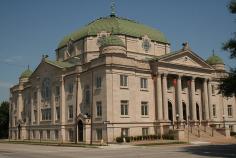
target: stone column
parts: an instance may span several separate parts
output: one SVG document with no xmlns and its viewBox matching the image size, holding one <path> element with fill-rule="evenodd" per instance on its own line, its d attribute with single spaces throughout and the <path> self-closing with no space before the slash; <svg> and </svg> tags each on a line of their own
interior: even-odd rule
<svg viewBox="0 0 236 158">
<path fill-rule="evenodd" d="M 23 107 L 23 101 L 22 94 L 20 91 L 18 94 L 17 108 L 17 119 L 22 119 L 21 114 Z"/>
<path fill-rule="evenodd" d="M 37 89 L 37 118 L 36 122 L 38 126 L 40 123 L 40 118 L 41 110 L 40 112 L 41 107 L 40 109 L 41 103 L 41 94 L 39 86 Z"/>
<path fill-rule="evenodd" d="M 191 108 L 192 120 L 195 121 L 196 121 L 196 109 L 195 94 L 195 77 L 192 77 L 191 82 L 191 102 L 192 110 Z"/>
<path fill-rule="evenodd" d="M 163 92 L 163 101 L 164 115 L 164 120 L 167 121 L 169 120 L 168 115 L 168 107 L 167 92 L 167 74 L 164 73 L 162 78 L 162 82 L 163 86 L 162 84 Z"/>
<path fill-rule="evenodd" d="M 205 120 L 209 120 L 209 112 L 208 97 L 207 83 L 207 79 L 204 79 L 203 87 L 204 91 L 204 101 L 205 115 Z"/>
<path fill-rule="evenodd" d="M 64 78 L 63 74 L 61 80 L 61 94 L 60 101 L 61 99 L 60 104 L 60 119 L 61 129 L 60 136 L 58 136 L 62 139 L 60 140 L 63 141 L 65 140 L 65 96 L 66 98 L 65 93 Z"/>
<path fill-rule="evenodd" d="M 55 87 L 53 87 L 52 90 L 51 103 L 51 120 L 52 124 L 55 124 L 55 110 L 56 112 L 55 105 Z"/>
<path fill-rule="evenodd" d="M 210 119 L 213 119 L 213 115 L 212 106 L 212 100 L 211 102 L 212 96 L 212 88 L 211 83 L 212 82 L 208 81 L 208 104 L 210 111 Z"/>
<path fill-rule="evenodd" d="M 161 120 L 163 120 L 163 110 L 162 105 L 163 107 L 162 102 L 162 91 L 161 78 L 161 74 L 157 74 L 157 97 L 156 95 L 157 99 L 157 106 L 158 114 L 158 118 L 159 122 Z"/>
<path fill-rule="evenodd" d="M 183 119 L 183 115 L 182 100 L 182 88 L 181 79 L 181 75 L 178 75 L 177 82 L 177 102 L 178 108 L 179 120 L 182 121 Z"/>
</svg>

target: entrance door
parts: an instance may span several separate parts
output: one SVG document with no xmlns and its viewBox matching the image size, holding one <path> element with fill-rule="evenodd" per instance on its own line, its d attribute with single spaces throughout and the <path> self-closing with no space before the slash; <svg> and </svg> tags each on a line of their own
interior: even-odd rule
<svg viewBox="0 0 236 158">
<path fill-rule="evenodd" d="M 200 113 L 199 106 L 196 102 L 196 110 L 197 120 L 200 120 Z"/>
<path fill-rule="evenodd" d="M 83 124 L 81 120 L 78 122 L 78 141 L 82 142 L 83 140 Z"/>
<path fill-rule="evenodd" d="M 183 101 L 182 105 L 183 107 L 183 118 L 186 122 L 187 118 L 187 114 L 186 105 Z"/>
<path fill-rule="evenodd" d="M 168 103 L 168 118 L 172 123 L 173 121 L 173 113 L 172 104 L 169 100 Z"/>
</svg>

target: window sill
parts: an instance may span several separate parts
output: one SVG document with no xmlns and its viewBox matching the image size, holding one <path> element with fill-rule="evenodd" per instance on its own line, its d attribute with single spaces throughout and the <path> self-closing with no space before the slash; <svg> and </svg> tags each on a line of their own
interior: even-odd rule
<svg viewBox="0 0 236 158">
<path fill-rule="evenodd" d="M 119 117 L 123 118 L 130 118 L 130 116 L 126 115 L 123 115 Z"/>
<path fill-rule="evenodd" d="M 182 91 L 182 94 L 186 94 L 187 92 L 186 91 Z"/>
<path fill-rule="evenodd" d="M 140 89 L 140 91 L 144 91 L 148 92 L 148 89 Z"/>
<path fill-rule="evenodd" d="M 142 115 L 141 118 L 149 118 L 149 116 L 147 115 Z"/>
<path fill-rule="evenodd" d="M 128 89 L 128 86 L 120 86 L 120 89 Z"/>
<path fill-rule="evenodd" d="M 167 90 L 167 93 L 173 93 L 173 90 Z"/>
</svg>

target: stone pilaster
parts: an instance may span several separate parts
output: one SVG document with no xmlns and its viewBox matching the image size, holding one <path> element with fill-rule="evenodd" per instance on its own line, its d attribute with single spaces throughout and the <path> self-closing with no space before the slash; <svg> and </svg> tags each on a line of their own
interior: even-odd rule
<svg viewBox="0 0 236 158">
<path fill-rule="evenodd" d="M 182 88 L 181 79 L 181 75 L 178 75 L 177 82 L 177 104 L 178 108 L 179 120 L 182 121 L 183 119 L 183 115 L 182 100 Z"/>
<path fill-rule="evenodd" d="M 192 120 L 195 121 L 196 121 L 197 117 L 196 119 L 196 109 L 195 94 L 195 77 L 192 77 L 191 82 L 191 105 L 192 109 L 191 107 Z"/>
<path fill-rule="evenodd" d="M 207 84 L 208 88 L 208 105 L 210 108 L 209 107 L 210 111 L 210 119 L 213 119 L 213 115 L 212 106 L 212 99 L 211 101 L 212 97 L 212 88 L 211 83 L 212 82 L 208 81 L 208 86 Z"/>
<path fill-rule="evenodd" d="M 203 87 L 204 95 L 204 102 L 205 116 L 205 120 L 209 120 L 209 112 L 208 97 L 207 83 L 207 79 L 204 79 Z"/>
<path fill-rule="evenodd" d="M 51 103 L 51 120 L 52 124 L 55 124 L 55 119 L 56 117 L 55 112 L 56 114 L 55 110 L 56 112 L 55 105 L 55 87 L 53 87 L 52 90 Z"/>
<path fill-rule="evenodd" d="M 170 120 L 168 118 L 168 106 L 167 91 L 167 74 L 163 74 L 162 81 L 163 95 L 163 102 L 164 116 L 164 120 L 166 121 Z"/>
<path fill-rule="evenodd" d="M 65 93 L 64 76 L 62 76 L 61 81 L 61 94 L 60 101 L 61 99 L 60 104 L 60 120 L 61 128 L 60 135 L 61 141 L 64 141 L 65 139 L 65 97 L 66 99 Z"/>
<path fill-rule="evenodd" d="M 158 112 L 157 110 L 158 114 L 158 119 L 159 121 L 163 120 L 163 110 L 162 105 L 163 107 L 162 102 L 162 91 L 161 78 L 161 74 L 157 74 L 157 97 L 156 95 L 157 99 L 157 108 Z"/>
<path fill-rule="evenodd" d="M 40 115 L 41 117 L 40 113 L 41 114 L 40 108 L 41 109 L 40 105 L 41 107 L 41 94 L 39 86 L 37 89 L 37 118 L 36 122 L 38 126 L 40 123 Z"/>
</svg>

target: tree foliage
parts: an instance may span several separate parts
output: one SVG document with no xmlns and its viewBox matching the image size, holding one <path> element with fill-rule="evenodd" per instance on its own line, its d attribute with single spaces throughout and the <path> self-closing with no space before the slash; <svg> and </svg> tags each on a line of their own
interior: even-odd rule
<svg viewBox="0 0 236 158">
<path fill-rule="evenodd" d="M 9 119 L 9 103 L 5 101 L 1 103 L 0 108 L 0 138 L 6 138 L 8 137 L 8 133 Z"/>
<path fill-rule="evenodd" d="M 228 77 L 223 79 L 222 78 L 222 82 L 220 86 L 220 92 L 222 92 L 224 96 L 232 96 L 232 95 L 236 96 L 236 68 L 232 68 L 234 69 L 231 69 Z M 236 33 L 234 33 L 234 37 L 227 41 L 223 46 L 223 50 L 225 50 L 229 52 L 230 54 L 230 58 L 232 59 L 236 59 Z M 231 1 L 228 7 L 230 12 L 234 14 L 236 13 L 236 0 L 231 0 Z"/>
</svg>

